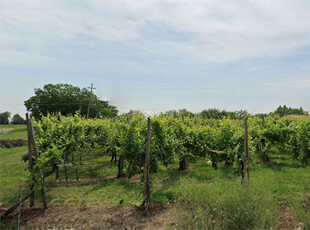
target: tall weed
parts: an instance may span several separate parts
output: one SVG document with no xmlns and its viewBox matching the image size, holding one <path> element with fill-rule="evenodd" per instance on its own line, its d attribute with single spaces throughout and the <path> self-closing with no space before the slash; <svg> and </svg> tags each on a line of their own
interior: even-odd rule
<svg viewBox="0 0 310 230">
<path fill-rule="evenodd" d="M 180 228 L 185 229 L 264 229 L 277 228 L 278 222 L 279 212 L 278 214 L 276 203 L 271 192 L 261 186 L 259 182 L 253 182 L 248 186 L 242 186 L 239 181 L 234 181 L 227 183 L 227 181 L 220 186 L 218 184 L 214 187 L 212 183 L 208 184 L 199 184 L 195 179 L 188 179 L 187 181 L 182 182 L 187 185 L 181 193 L 177 207 L 177 217 Z"/>
</svg>

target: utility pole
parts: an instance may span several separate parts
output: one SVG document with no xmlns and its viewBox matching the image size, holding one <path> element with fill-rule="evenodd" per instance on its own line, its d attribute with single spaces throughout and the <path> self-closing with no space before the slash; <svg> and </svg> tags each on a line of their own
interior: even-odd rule
<svg viewBox="0 0 310 230">
<path fill-rule="evenodd" d="M 93 83 L 91 83 L 90 91 L 90 95 L 88 107 L 87 116 L 87 120 L 89 117 L 90 108 L 92 97 L 92 90 L 96 88 L 93 87 Z"/>
</svg>

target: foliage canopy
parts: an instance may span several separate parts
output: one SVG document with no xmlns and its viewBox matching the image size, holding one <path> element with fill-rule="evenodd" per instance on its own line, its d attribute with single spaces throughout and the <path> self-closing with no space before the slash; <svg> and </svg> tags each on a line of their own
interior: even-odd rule
<svg viewBox="0 0 310 230">
<path fill-rule="evenodd" d="M 26 124 L 26 120 L 19 115 L 20 114 L 16 114 L 12 117 L 11 124 Z"/>
<path fill-rule="evenodd" d="M 276 109 L 274 113 L 280 115 L 278 116 L 293 115 L 308 115 L 308 112 L 304 110 L 303 109 L 302 107 L 298 108 L 294 108 L 288 107 L 286 105 L 282 106 L 284 107 L 280 106 Z"/>
<path fill-rule="evenodd" d="M 96 95 L 85 88 L 80 89 L 79 87 L 73 86 L 69 84 L 47 84 L 41 89 L 39 88 L 35 89 L 35 96 L 30 97 L 29 99 L 25 101 L 25 105 L 28 111 L 32 113 L 33 116 L 37 118 L 41 116 L 41 114 L 45 116 L 49 113 L 60 113 L 63 115 L 72 115 L 78 112 L 83 116 L 86 116 L 90 99 L 91 97 L 91 103 L 89 117 L 92 118 L 113 117 L 117 115 L 118 112 L 115 106 L 109 105 L 108 101 L 103 101 L 99 99 Z"/>
<path fill-rule="evenodd" d="M 10 112 L 6 111 L 7 112 L 0 113 L 0 124 L 9 124 Z"/>
</svg>

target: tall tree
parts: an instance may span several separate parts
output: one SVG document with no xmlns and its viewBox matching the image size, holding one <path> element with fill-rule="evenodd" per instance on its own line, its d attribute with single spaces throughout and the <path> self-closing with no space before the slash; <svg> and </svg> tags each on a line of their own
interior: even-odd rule
<svg viewBox="0 0 310 230">
<path fill-rule="evenodd" d="M 11 124 L 26 124 L 26 120 L 19 115 L 20 114 L 16 114 L 12 117 Z"/>
<path fill-rule="evenodd" d="M 184 108 L 185 109 L 182 109 L 178 111 L 174 110 L 166 111 L 164 114 L 167 116 L 173 116 L 174 118 L 179 117 L 193 117 L 195 116 L 194 113 L 193 113 L 189 111 Z"/>
<path fill-rule="evenodd" d="M 228 114 L 225 110 L 221 111 L 219 109 L 213 108 L 214 109 L 210 109 L 204 110 L 200 113 L 201 117 L 211 119 L 222 119 L 222 118 L 227 116 Z"/>
<path fill-rule="evenodd" d="M 60 113 L 63 115 L 72 115 L 79 111 L 82 116 L 86 116 L 89 102 L 89 98 L 91 97 L 91 103 L 89 117 L 92 118 L 112 117 L 117 115 L 118 112 L 115 106 L 109 105 L 108 101 L 104 101 L 100 100 L 96 95 L 85 88 L 80 89 L 79 87 L 73 86 L 69 84 L 47 84 L 41 89 L 39 88 L 35 89 L 35 96 L 30 97 L 26 102 L 25 100 L 25 105 L 28 111 L 31 112 L 34 117 L 38 118 L 42 115 L 47 115 L 47 113 Z"/>
<path fill-rule="evenodd" d="M 0 124 L 9 124 L 10 112 L 6 111 L 7 112 L 0 113 Z"/>
<path fill-rule="evenodd" d="M 298 108 L 294 108 L 288 107 L 286 105 L 282 106 L 284 107 L 280 106 L 276 109 L 274 113 L 280 115 L 278 116 L 293 115 L 308 115 L 308 112 L 304 110 L 303 109 L 302 107 Z"/>
</svg>

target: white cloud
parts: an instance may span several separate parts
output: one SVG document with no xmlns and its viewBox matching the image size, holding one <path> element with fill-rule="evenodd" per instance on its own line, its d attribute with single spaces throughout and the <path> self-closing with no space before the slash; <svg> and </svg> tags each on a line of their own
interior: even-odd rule
<svg viewBox="0 0 310 230">
<path fill-rule="evenodd" d="M 277 57 L 290 54 L 303 47 L 310 45 L 310 4 L 306 1 L 212 1 L 121 1 L 109 0 L 101 1 L 97 0 L 83 1 L 15 1 L 3 0 L 2 4 L 1 19 L 1 49 L 19 49 L 34 54 L 31 56 L 44 55 L 58 56 L 59 52 L 63 54 L 68 53 L 72 46 L 95 48 L 101 44 L 118 43 L 125 46 L 131 46 L 150 55 L 157 55 L 182 56 L 186 59 L 192 59 L 198 62 L 209 63 L 229 63 L 252 58 Z M 146 32 L 151 26 L 158 26 L 151 38 Z M 167 37 L 168 33 L 177 33 L 180 38 L 175 40 Z M 181 36 L 186 37 L 182 41 Z M 118 50 L 114 52 L 122 52 Z"/>
<path fill-rule="evenodd" d="M 29 67 L 38 67 L 40 66 L 45 67 L 49 66 L 49 68 L 57 68 L 57 66 L 58 62 L 56 58 L 51 57 L 33 53 L 29 53 L 25 52 L 17 51 L 1 50 L 1 56 L 2 56 L 1 60 L 1 64 L 8 65 L 8 66 Z"/>
</svg>

